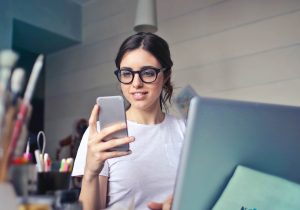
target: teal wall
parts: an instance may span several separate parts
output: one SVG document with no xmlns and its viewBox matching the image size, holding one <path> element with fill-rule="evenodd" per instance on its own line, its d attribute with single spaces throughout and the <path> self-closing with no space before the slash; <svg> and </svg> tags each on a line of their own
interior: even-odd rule
<svg viewBox="0 0 300 210">
<path fill-rule="evenodd" d="M 81 37 L 81 6 L 72 1 L 64 0 L 53 0 L 49 1 L 41 0 L 13 0 L 12 7 L 12 11 L 14 18 L 47 30 L 75 40 L 80 41 Z"/>
<path fill-rule="evenodd" d="M 0 49 L 12 49 L 19 54 L 19 59 L 17 65 L 25 69 L 26 73 L 26 80 L 28 80 L 34 62 L 38 54 L 42 53 L 47 55 L 78 43 L 81 41 L 82 19 L 82 10 L 81 5 L 69 0 L 0 0 Z M 31 103 L 33 108 L 31 119 L 28 126 L 30 133 L 36 133 L 40 130 L 44 130 L 44 106 L 45 84 L 45 68 L 43 68 L 38 80 Z"/>
<path fill-rule="evenodd" d="M 0 0 L 0 26 L 1 30 L 0 37 L 0 48 L 10 48 L 14 47 L 19 48 L 23 48 L 30 51 L 40 53 L 51 53 L 80 42 L 81 40 L 81 23 L 82 21 L 81 6 L 73 1 L 67 0 L 53 0 L 49 1 L 33 0 Z"/>
<path fill-rule="evenodd" d="M 12 44 L 12 22 L 11 5 L 11 1 L 4 0 L 0 0 L 0 49 L 7 48 L 11 48 Z"/>
</svg>

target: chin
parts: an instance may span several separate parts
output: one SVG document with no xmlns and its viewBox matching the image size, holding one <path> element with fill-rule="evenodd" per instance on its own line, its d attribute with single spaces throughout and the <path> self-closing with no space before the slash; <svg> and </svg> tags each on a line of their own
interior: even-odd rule
<svg viewBox="0 0 300 210">
<path fill-rule="evenodd" d="M 143 109 L 143 110 L 147 107 L 147 103 L 143 102 L 139 101 L 141 102 L 137 101 L 139 102 L 135 101 L 132 103 L 131 102 L 131 107 L 134 107 L 136 109 Z"/>
<path fill-rule="evenodd" d="M 146 111 L 147 110 L 155 109 L 156 106 L 153 103 L 152 106 L 149 102 L 143 101 L 135 101 L 131 104 L 131 108 L 132 107 L 135 109 Z"/>
</svg>

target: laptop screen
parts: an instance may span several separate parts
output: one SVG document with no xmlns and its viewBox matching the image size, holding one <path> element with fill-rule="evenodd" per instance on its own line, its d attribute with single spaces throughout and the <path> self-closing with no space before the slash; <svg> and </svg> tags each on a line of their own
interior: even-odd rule
<svg viewBox="0 0 300 210">
<path fill-rule="evenodd" d="M 212 208 L 222 193 L 233 173 L 237 165 L 243 165 L 267 173 L 281 177 L 295 182 L 300 183 L 300 163 L 299 159 L 300 149 L 300 107 L 295 107 L 279 105 L 237 101 L 202 97 L 194 97 L 191 102 L 189 110 L 186 135 L 177 176 L 172 210 L 198 210 L 204 210 Z"/>
</svg>

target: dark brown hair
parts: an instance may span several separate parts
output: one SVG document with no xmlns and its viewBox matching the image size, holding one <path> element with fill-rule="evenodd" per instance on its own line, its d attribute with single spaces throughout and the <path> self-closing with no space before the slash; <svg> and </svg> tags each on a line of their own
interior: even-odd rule
<svg viewBox="0 0 300 210">
<path fill-rule="evenodd" d="M 171 103 L 171 99 L 173 91 L 173 86 L 171 82 L 171 77 L 173 62 L 172 62 L 169 48 L 168 44 L 165 40 L 160 37 L 156 35 L 151 33 L 140 32 L 127 38 L 122 44 L 119 49 L 115 62 L 117 68 L 120 68 L 120 64 L 125 53 L 129 51 L 141 48 L 149 52 L 158 60 L 162 67 L 167 69 L 164 72 L 164 80 L 166 80 L 164 84 L 162 92 L 160 96 L 160 103 L 161 107 L 163 106 L 166 111 L 168 111 L 167 102 Z"/>
</svg>

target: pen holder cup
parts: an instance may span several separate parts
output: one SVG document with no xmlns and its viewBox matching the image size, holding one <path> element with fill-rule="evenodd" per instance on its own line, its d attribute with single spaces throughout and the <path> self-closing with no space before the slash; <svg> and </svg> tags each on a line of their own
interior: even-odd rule
<svg viewBox="0 0 300 210">
<path fill-rule="evenodd" d="M 64 190 L 69 188 L 71 176 L 71 173 L 69 172 L 49 171 L 51 172 L 39 172 L 38 174 L 37 190 L 38 194 L 54 194 L 55 191 L 60 190 Z"/>
<path fill-rule="evenodd" d="M 10 167 L 9 174 L 9 180 L 12 184 L 17 195 L 20 196 L 25 196 L 31 194 L 35 194 L 37 189 L 37 176 L 36 165 L 34 164 L 25 164 L 23 165 L 13 165 Z"/>
</svg>

